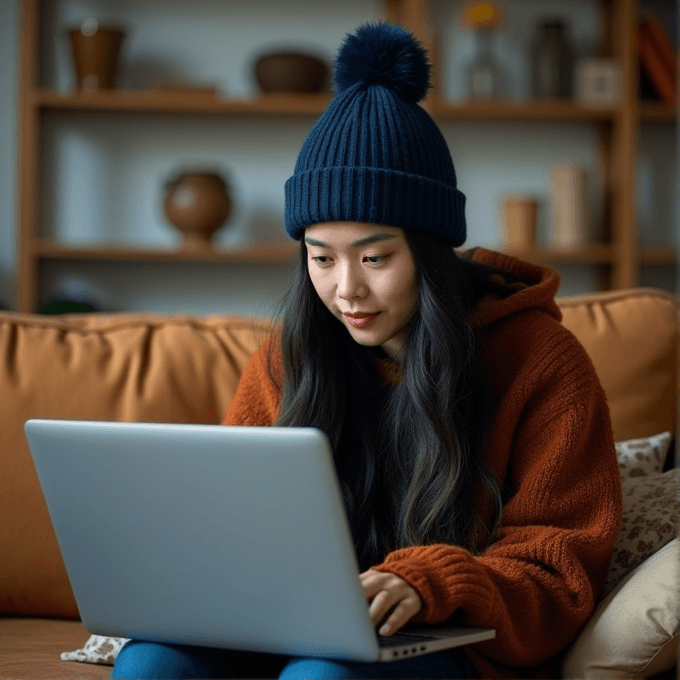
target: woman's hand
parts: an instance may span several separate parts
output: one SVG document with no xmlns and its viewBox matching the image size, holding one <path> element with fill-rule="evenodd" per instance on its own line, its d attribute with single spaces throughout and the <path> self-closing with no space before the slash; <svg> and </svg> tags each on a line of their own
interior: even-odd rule
<svg viewBox="0 0 680 680">
<path fill-rule="evenodd" d="M 364 592 L 369 602 L 369 613 L 374 626 L 385 620 L 379 631 L 379 635 L 390 635 L 397 631 L 422 609 L 422 602 L 418 593 L 405 581 L 394 574 L 380 572 L 370 569 L 360 574 L 360 578 Z"/>
</svg>

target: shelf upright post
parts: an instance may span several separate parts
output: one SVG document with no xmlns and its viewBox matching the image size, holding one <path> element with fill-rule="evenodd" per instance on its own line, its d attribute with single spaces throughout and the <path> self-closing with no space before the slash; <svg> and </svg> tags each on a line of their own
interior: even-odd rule
<svg viewBox="0 0 680 680">
<path fill-rule="evenodd" d="M 611 246 L 613 237 L 612 226 L 613 216 L 612 212 L 613 198 L 612 176 L 613 122 L 609 119 L 597 121 L 598 151 L 598 162 L 599 194 L 601 198 L 599 217 L 599 232 L 597 236 L 602 243 Z M 614 55 L 612 28 L 612 0 L 600 0 L 600 31 L 598 57 L 611 59 Z M 597 290 L 607 290 L 612 288 L 612 259 L 607 262 L 596 264 Z"/>
<path fill-rule="evenodd" d="M 37 310 L 38 288 L 38 261 L 34 252 L 34 244 L 38 219 L 40 132 L 40 110 L 35 97 L 39 82 L 39 52 L 40 0 L 22 0 L 20 18 L 20 61 L 17 158 L 18 174 L 17 255 L 16 288 L 16 308 L 22 312 L 33 312 Z"/>
<path fill-rule="evenodd" d="M 401 4 L 400 0 L 384 0 L 383 5 L 383 15 L 386 21 L 395 24 L 401 23 Z"/>
<path fill-rule="evenodd" d="M 637 58 L 636 29 L 637 6 L 636 0 L 614 0 L 614 50 L 621 66 L 622 77 L 621 81 L 622 96 L 621 103 L 614 123 L 613 174 L 614 195 L 612 215 L 612 233 L 614 256 L 612 288 L 618 289 L 638 286 L 640 256 L 637 230 L 636 177 L 636 168 L 639 124 L 639 95 L 638 91 L 639 77 Z"/>
<path fill-rule="evenodd" d="M 428 98 L 420 104 L 432 114 L 433 103 L 439 90 L 439 59 L 438 50 L 431 27 L 429 19 L 429 0 L 385 0 L 384 7 L 384 14 L 389 22 L 399 24 L 409 31 L 413 33 L 426 49 L 432 66 L 432 89 Z"/>
</svg>

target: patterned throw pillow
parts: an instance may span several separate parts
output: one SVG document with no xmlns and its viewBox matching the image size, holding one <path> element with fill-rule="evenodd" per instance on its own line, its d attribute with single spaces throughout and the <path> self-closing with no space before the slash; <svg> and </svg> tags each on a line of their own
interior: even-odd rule
<svg viewBox="0 0 680 680">
<path fill-rule="evenodd" d="M 677 535 L 680 516 L 680 467 L 661 474 L 671 440 L 671 432 L 667 432 L 647 438 L 616 443 L 622 484 L 623 512 L 621 528 L 612 553 L 607 576 L 601 597 L 605 597 L 628 573 L 669 542 Z"/>
<path fill-rule="evenodd" d="M 60 658 L 64 661 L 75 661 L 87 663 L 106 665 L 114 665 L 119 652 L 122 647 L 128 640 L 124 638 L 118 638 L 93 635 L 87 641 L 83 648 L 70 652 L 61 653 Z"/>
<path fill-rule="evenodd" d="M 615 444 L 621 479 L 625 480 L 638 478 L 650 475 L 661 473 L 670 445 L 672 437 L 670 432 L 665 432 L 650 437 L 635 439 L 619 442 Z"/>
</svg>

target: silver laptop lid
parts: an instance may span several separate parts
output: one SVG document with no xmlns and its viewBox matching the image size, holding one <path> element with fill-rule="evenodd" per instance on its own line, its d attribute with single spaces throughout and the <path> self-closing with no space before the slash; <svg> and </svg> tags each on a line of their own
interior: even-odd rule
<svg viewBox="0 0 680 680">
<path fill-rule="evenodd" d="M 312 428 L 239 427 L 29 420 L 24 429 L 85 628 L 93 634 L 287 654 L 314 655 L 371 661 L 378 658 L 377 642 L 358 577 L 359 572 L 339 492 L 329 445 L 324 433 Z"/>
</svg>

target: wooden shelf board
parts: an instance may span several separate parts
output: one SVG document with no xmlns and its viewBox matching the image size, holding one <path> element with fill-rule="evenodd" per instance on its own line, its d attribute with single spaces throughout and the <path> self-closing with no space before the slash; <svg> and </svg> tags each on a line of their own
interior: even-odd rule
<svg viewBox="0 0 680 680">
<path fill-rule="evenodd" d="M 614 260 L 614 251 L 610 244 L 588 244 L 574 249 L 564 250 L 537 246 L 530 249 L 520 249 L 502 248 L 504 252 L 520 258 L 535 262 L 560 263 L 582 263 L 611 264 Z"/>
<path fill-rule="evenodd" d="M 675 248 L 666 246 L 641 246 L 640 251 L 640 259 L 643 264 L 657 264 L 661 265 L 668 264 L 679 264 L 679 258 L 680 254 Z"/>
<path fill-rule="evenodd" d="M 260 262 L 285 263 L 294 261 L 299 250 L 297 244 L 264 243 L 238 247 L 233 249 L 217 248 L 206 250 L 188 250 L 164 248 L 150 248 L 115 245 L 71 246 L 62 245 L 48 240 L 39 240 L 34 245 L 35 256 L 42 259 L 146 262 L 233 262 L 256 263 Z"/>
<path fill-rule="evenodd" d="M 127 112 L 132 113 L 186 113 L 232 115 L 321 115 L 326 109 L 332 98 L 332 94 L 301 95 L 287 94 L 264 94 L 250 98 L 234 99 L 209 94 L 146 90 L 112 90 L 87 93 L 78 91 L 67 93 L 46 89 L 33 90 L 32 102 L 43 111 Z M 430 102 L 428 107 L 433 116 L 439 119 L 557 120 L 581 120 L 590 121 L 611 120 L 618 114 L 615 107 L 594 108 L 581 106 L 570 100 L 529 100 L 469 101 L 457 103 L 437 99 Z M 671 118 L 669 111 L 652 104 L 650 109 L 645 105 L 644 110 L 651 119 Z"/>
<path fill-rule="evenodd" d="M 332 96 L 325 94 L 310 95 L 278 94 L 264 94 L 256 97 L 244 99 L 230 99 L 209 94 L 146 90 L 113 90 L 88 93 L 76 91 L 69 93 L 65 93 L 44 89 L 33 90 L 32 102 L 41 110 L 48 111 L 124 112 L 133 113 L 186 113 L 232 115 L 319 115 L 327 108 Z"/>
<path fill-rule="evenodd" d="M 670 122 L 677 121 L 680 116 L 680 110 L 674 105 L 667 105 L 660 102 L 640 101 L 640 118 L 644 121 Z"/>
<path fill-rule="evenodd" d="M 489 119 L 512 120 L 579 120 L 590 121 L 613 120 L 617 114 L 617 109 L 613 107 L 607 107 L 595 108 L 582 106 L 570 100 L 508 100 L 486 101 L 466 101 L 459 103 L 448 102 L 444 100 L 436 100 L 431 103 L 430 109 L 434 117 L 441 119 Z"/>
</svg>

